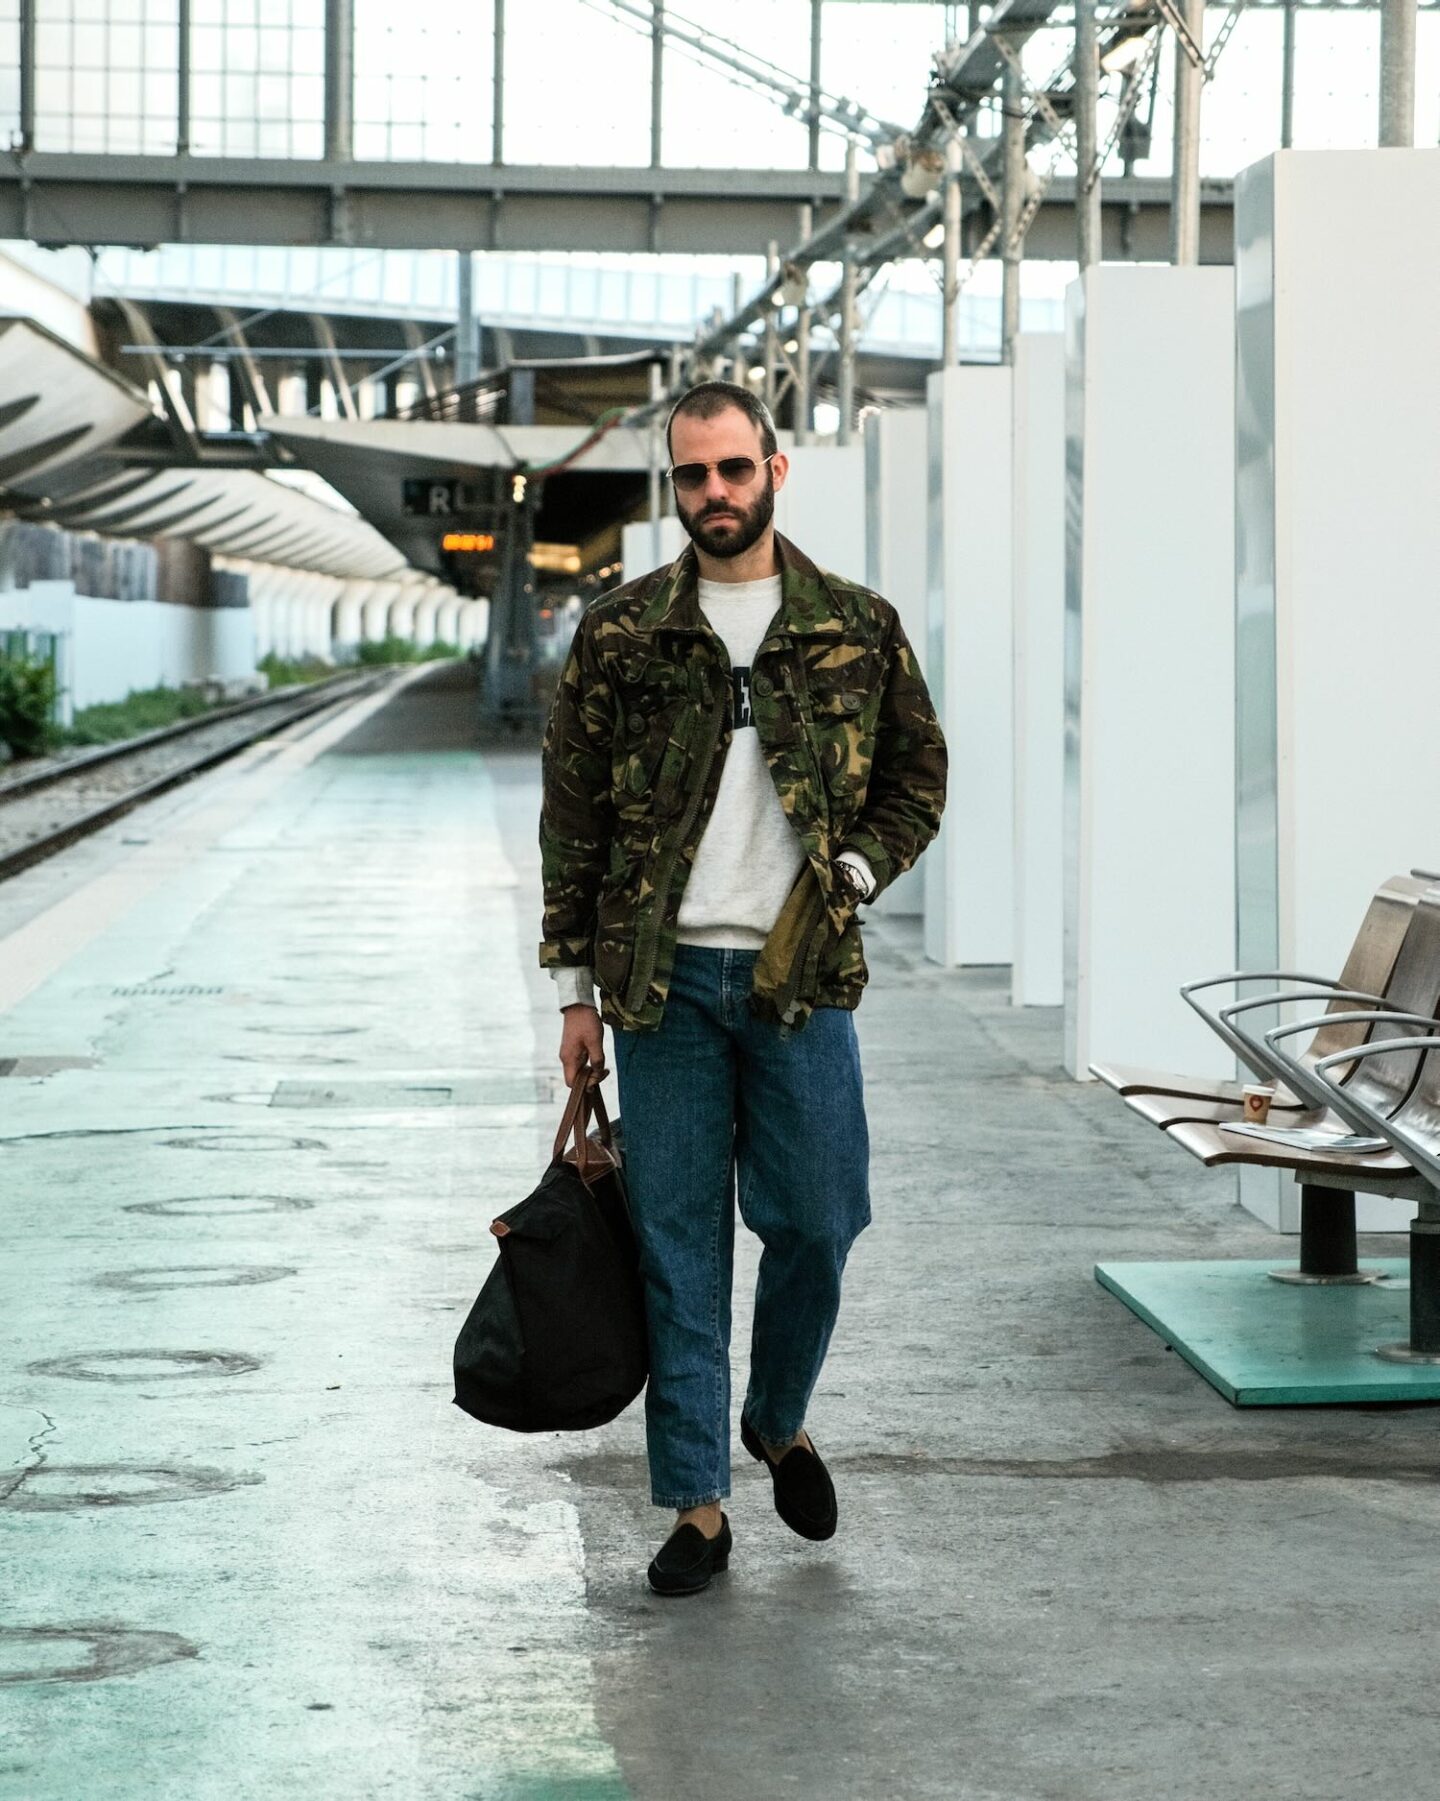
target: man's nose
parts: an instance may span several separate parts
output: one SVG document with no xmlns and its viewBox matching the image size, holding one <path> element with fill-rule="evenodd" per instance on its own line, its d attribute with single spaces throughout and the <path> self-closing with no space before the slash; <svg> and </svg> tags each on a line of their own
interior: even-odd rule
<svg viewBox="0 0 1440 1801">
<path fill-rule="evenodd" d="M 706 503 L 718 500 L 728 500 L 730 495 L 728 484 L 722 478 L 717 467 L 708 470 L 704 491 Z"/>
</svg>

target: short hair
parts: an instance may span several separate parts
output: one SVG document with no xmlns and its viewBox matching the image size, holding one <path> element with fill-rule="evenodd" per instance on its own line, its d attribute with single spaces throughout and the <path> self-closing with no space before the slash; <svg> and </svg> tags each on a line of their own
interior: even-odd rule
<svg viewBox="0 0 1440 1801">
<path fill-rule="evenodd" d="M 762 454 L 767 458 L 777 451 L 776 429 L 770 410 L 761 399 L 744 386 L 730 381 L 710 380 L 693 386 L 676 401 L 667 419 L 665 433 L 667 452 L 672 458 L 671 429 L 677 416 L 688 416 L 709 420 L 731 407 L 742 412 L 756 428 L 760 438 Z"/>
</svg>

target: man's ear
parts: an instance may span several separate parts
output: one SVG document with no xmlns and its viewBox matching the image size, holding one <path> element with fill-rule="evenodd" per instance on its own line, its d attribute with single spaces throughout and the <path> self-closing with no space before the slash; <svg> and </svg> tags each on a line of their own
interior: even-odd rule
<svg viewBox="0 0 1440 1801">
<path fill-rule="evenodd" d="M 772 458 L 770 464 L 773 488 L 777 492 L 783 487 L 788 476 L 789 463 L 788 458 L 784 452 L 777 452 Z"/>
</svg>

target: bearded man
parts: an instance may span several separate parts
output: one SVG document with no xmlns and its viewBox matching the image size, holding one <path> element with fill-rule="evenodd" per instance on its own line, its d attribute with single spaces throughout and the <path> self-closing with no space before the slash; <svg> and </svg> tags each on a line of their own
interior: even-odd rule
<svg viewBox="0 0 1440 1801">
<path fill-rule="evenodd" d="M 789 475 L 767 408 L 741 385 L 706 381 L 680 398 L 666 425 L 676 509 L 692 543 L 672 565 L 628 583 L 590 606 L 577 630 L 544 737 L 541 829 L 544 905 L 541 962 L 554 974 L 563 1018 L 560 1058 L 567 1081 L 604 1068 L 603 1019 L 613 1030 L 630 1200 L 641 1253 L 650 1349 L 646 1418 L 652 1501 L 678 1515 L 647 1576 L 657 1594 L 697 1594 L 730 1562 L 730 1315 L 735 1204 L 761 1242 L 748 1385 L 739 1424 L 743 1447 L 769 1471 L 778 1514 L 801 1537 L 826 1540 L 837 1530 L 836 1491 L 804 1422 L 836 1321 L 847 1252 L 870 1218 L 867 1129 L 853 1013 L 867 978 L 856 911 L 913 864 L 939 827 L 947 773 L 944 743 L 924 682 L 893 607 L 855 582 L 823 571 L 773 529 L 774 499 Z"/>
</svg>

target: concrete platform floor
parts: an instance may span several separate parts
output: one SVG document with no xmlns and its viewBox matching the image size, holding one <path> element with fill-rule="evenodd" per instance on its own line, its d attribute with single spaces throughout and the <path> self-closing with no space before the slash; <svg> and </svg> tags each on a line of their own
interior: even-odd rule
<svg viewBox="0 0 1440 1801">
<path fill-rule="evenodd" d="M 1232 1206 L 1228 1182 L 1188 1164 L 1103 1092 L 1062 1078 L 1056 1017 L 1011 1010 L 999 972 L 939 973 L 922 962 L 911 928 L 872 923 L 874 986 L 861 1013 L 875 1147 L 875 1224 L 855 1248 L 843 1321 L 811 1423 L 840 1486 L 843 1530 L 828 1547 L 802 1544 L 778 1523 L 756 1466 L 737 1467 L 734 1565 L 703 1598 L 664 1604 L 644 1592 L 641 1573 L 665 1522 L 647 1503 L 639 1410 L 594 1435 L 524 1440 L 481 1429 L 450 1405 L 450 1341 L 490 1261 L 487 1220 L 533 1181 L 555 1113 L 553 1000 L 535 965 L 537 758 L 470 749 L 468 698 L 446 670 L 367 717 L 278 739 L 0 890 L 0 1473 L 0 1796 L 31 1801 L 230 1801 L 277 1797 L 473 1801 L 1251 1801 L 1264 1794 L 1331 1801 L 1433 1794 L 1440 1728 L 1422 1677 L 1433 1626 L 1440 1502 L 1432 1408 L 1236 1412 L 1092 1279 L 1097 1258 L 1282 1257 L 1288 1249 Z M 746 1344 L 754 1246 L 742 1236 L 735 1343 Z"/>
</svg>

